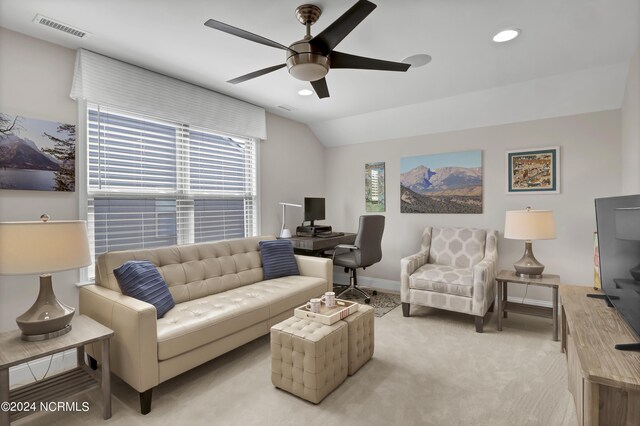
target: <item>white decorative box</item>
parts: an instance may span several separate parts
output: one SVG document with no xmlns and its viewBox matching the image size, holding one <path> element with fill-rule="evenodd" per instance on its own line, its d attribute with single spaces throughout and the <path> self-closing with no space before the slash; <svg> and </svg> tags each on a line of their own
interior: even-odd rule
<svg viewBox="0 0 640 426">
<path fill-rule="evenodd" d="M 340 299 L 336 299 L 336 306 L 332 308 L 328 308 L 324 303 L 321 304 L 320 313 L 314 313 L 307 309 L 306 304 L 295 309 L 294 312 L 295 317 L 316 321 L 327 325 L 331 325 L 340 320 L 358 311 L 360 305 L 356 302 Z"/>
</svg>

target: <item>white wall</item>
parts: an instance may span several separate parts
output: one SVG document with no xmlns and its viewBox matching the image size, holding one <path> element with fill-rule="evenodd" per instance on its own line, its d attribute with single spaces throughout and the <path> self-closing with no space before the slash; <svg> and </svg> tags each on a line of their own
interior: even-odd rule
<svg viewBox="0 0 640 426">
<path fill-rule="evenodd" d="M 615 110 L 460 131 L 352 145 L 328 149 L 326 155 L 326 177 L 327 209 L 334 229 L 356 232 L 359 215 L 364 214 L 364 167 L 367 162 L 385 161 L 386 165 L 386 226 L 383 241 L 383 258 L 380 263 L 367 269 L 362 275 L 399 282 L 400 258 L 416 252 L 419 248 L 422 229 L 427 225 L 444 226 L 465 226 L 498 229 L 502 235 L 505 211 L 530 206 L 536 209 L 550 209 L 554 211 L 557 229 L 557 240 L 533 242 L 536 256 L 547 268 L 545 272 L 559 274 L 563 283 L 590 285 L 593 279 L 593 232 L 595 228 L 594 197 L 619 194 L 621 185 L 620 158 L 620 110 Z M 478 149 L 483 151 L 483 178 L 484 214 L 473 215 L 431 214 L 401 214 L 399 196 L 400 157 Z M 561 146 L 561 194 L 505 195 L 505 150 L 541 147 Z M 500 239 L 500 268 L 509 268 L 522 254 L 524 246 L 521 241 Z M 544 290 L 529 288 L 528 297 L 543 300 L 551 299 Z"/>
<path fill-rule="evenodd" d="M 636 52 L 631 62 L 629 69 L 622 111 L 622 169 L 623 173 L 622 190 L 624 194 L 633 194 L 640 193 L 640 47 Z"/>
<path fill-rule="evenodd" d="M 281 224 L 282 207 L 279 202 L 302 204 L 304 196 L 324 196 L 325 191 L 324 184 L 324 155 L 325 149 L 307 126 L 300 123 L 268 113 L 267 118 L 267 140 L 261 143 L 260 151 L 261 159 L 260 182 L 261 180 L 262 234 L 279 235 Z M 295 227 L 301 223 L 303 218 L 303 208 L 287 207 L 286 218 L 288 228 L 295 234 Z"/>
<path fill-rule="evenodd" d="M 69 97 L 75 60 L 75 51 L 1 28 L 0 29 L 0 111 L 8 113 L 75 124 L 77 120 L 77 105 Z M 260 174 L 262 215 L 261 222 L 262 233 L 277 234 L 280 224 L 278 201 L 300 202 L 305 195 L 324 195 L 324 149 L 307 126 L 275 115 L 267 114 L 268 140 L 260 144 Z M 39 191 L 22 191 L 0 190 L 0 221 L 37 220 L 44 211 L 55 219 L 77 219 L 79 210 L 77 194 Z M 28 309 L 36 298 L 39 286 L 37 276 L 6 277 L 0 275 L 0 331 L 15 329 L 15 318 Z M 78 307 L 77 270 L 53 274 L 55 294 L 64 302 L 74 307 Z M 302 217 L 302 211 L 296 212 L 291 209 L 289 217 L 289 226 L 295 227 Z"/>
<path fill-rule="evenodd" d="M 4 29 L 0 27 L 0 102 L 0 111 L 4 113 L 17 114 L 39 119 L 75 124 L 77 120 L 77 104 L 69 98 L 75 55 L 74 51 Z M 38 220 L 42 213 L 48 213 L 54 220 L 69 220 L 78 218 L 78 198 L 76 193 L 64 193 L 41 191 L 0 190 L 0 221 Z M 26 276 L 14 277 L 0 276 L 0 330 L 16 329 L 15 318 L 28 309 L 35 300 L 39 289 L 38 276 Z M 54 289 L 59 299 L 73 306 L 77 306 L 78 298 L 75 284 L 78 280 L 77 270 L 53 274 Z"/>
</svg>

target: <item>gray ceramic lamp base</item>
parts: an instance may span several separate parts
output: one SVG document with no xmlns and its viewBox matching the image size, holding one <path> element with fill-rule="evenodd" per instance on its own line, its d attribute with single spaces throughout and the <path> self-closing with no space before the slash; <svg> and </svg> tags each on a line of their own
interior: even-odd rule
<svg viewBox="0 0 640 426">
<path fill-rule="evenodd" d="M 532 249 L 532 241 L 525 241 L 525 251 L 523 256 L 521 259 L 514 263 L 514 268 L 518 276 L 525 278 L 541 278 L 545 266 L 542 264 L 534 257 Z"/>
<path fill-rule="evenodd" d="M 22 331 L 22 339 L 29 341 L 38 341 L 53 338 L 67 333 L 71 330 L 71 326 L 70 322 L 74 315 L 75 309 L 64 304 L 57 299 L 53 291 L 52 284 L 51 275 L 40 275 L 40 290 L 37 299 L 31 308 L 16 319 L 16 323 Z"/>
</svg>

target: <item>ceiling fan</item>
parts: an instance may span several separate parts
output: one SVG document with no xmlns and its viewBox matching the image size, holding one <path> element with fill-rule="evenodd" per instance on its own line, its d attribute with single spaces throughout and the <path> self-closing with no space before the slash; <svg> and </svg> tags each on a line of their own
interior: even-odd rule
<svg viewBox="0 0 640 426">
<path fill-rule="evenodd" d="M 367 0 L 357 0 L 359 1 L 335 21 L 316 36 L 312 37 L 310 31 L 311 26 L 317 21 L 321 14 L 321 10 L 317 5 L 305 4 L 296 8 L 296 16 L 301 23 L 306 26 L 306 34 L 304 38 L 287 46 L 255 34 L 212 19 L 205 22 L 206 26 L 258 43 L 286 51 L 286 62 L 246 74 L 228 81 L 232 84 L 237 84 L 272 72 L 286 66 L 290 74 L 297 79 L 310 82 L 319 98 L 330 97 L 325 76 L 331 69 L 338 68 L 395 71 L 406 72 L 410 64 L 363 57 L 340 52 L 334 50 L 337 45 L 378 6 Z"/>
</svg>

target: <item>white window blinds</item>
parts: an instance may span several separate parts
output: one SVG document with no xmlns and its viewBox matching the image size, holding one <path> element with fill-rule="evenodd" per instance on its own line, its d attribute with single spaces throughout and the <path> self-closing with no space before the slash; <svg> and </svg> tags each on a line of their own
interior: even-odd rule
<svg viewBox="0 0 640 426">
<path fill-rule="evenodd" d="M 250 139 L 226 136 L 218 133 L 184 124 L 152 118 L 117 109 L 87 104 L 88 179 L 88 219 L 90 236 L 96 256 L 107 251 L 146 248 L 186 243 L 211 241 L 257 235 L 257 173 L 256 142 Z"/>
<path fill-rule="evenodd" d="M 213 129 L 228 134 L 239 135 L 266 140 L 266 120 L 265 109 L 183 81 L 82 49 L 78 49 L 72 88 L 70 95 L 72 99 L 82 99 L 92 103 L 110 106 L 141 114 L 180 122 L 207 129 Z"/>
</svg>

